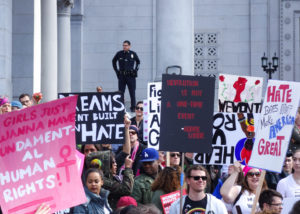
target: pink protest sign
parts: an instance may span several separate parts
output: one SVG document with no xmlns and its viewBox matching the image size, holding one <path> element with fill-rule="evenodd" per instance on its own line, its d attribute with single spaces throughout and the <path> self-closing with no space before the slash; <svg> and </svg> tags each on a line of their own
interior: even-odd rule
<svg viewBox="0 0 300 214">
<path fill-rule="evenodd" d="M 75 154 L 75 111 L 78 97 L 74 96 L 34 106 L 20 111 L 16 111 L 6 114 L 0 116 L 0 195 L 0 200 L 2 211 L 7 214 L 14 213 L 18 214 L 33 213 L 42 202 L 51 205 L 51 212 L 53 212 L 84 203 L 86 199 L 82 185 Z"/>
<path fill-rule="evenodd" d="M 160 196 L 160 197 L 162 204 L 164 212 L 164 214 L 169 214 L 169 210 L 173 202 L 174 202 L 178 199 L 180 198 L 180 190 L 176 190 L 178 191 L 173 192 L 163 195 Z M 186 191 L 184 188 L 183 193 L 183 195 L 186 195 Z"/>
</svg>

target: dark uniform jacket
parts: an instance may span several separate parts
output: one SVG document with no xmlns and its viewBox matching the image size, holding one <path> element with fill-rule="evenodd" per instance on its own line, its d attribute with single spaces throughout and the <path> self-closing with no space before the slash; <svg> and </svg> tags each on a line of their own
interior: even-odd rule
<svg viewBox="0 0 300 214">
<path fill-rule="evenodd" d="M 137 77 L 137 72 L 139 68 L 140 62 L 140 61 L 137 55 L 134 51 L 128 50 L 130 51 L 122 51 L 124 50 L 117 52 L 112 61 L 113 67 L 118 77 L 121 75 L 135 77 Z M 119 68 L 117 67 L 117 63 L 118 61 Z"/>
</svg>

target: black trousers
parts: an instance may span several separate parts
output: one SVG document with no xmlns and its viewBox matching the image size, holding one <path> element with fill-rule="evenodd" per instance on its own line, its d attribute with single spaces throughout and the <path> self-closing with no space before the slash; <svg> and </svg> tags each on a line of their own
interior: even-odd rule
<svg viewBox="0 0 300 214">
<path fill-rule="evenodd" d="M 122 75 L 121 74 L 118 80 L 118 87 L 121 92 L 125 93 L 126 86 L 126 84 L 128 88 L 131 101 L 131 105 L 130 109 L 133 110 L 135 108 L 136 102 L 135 92 L 136 88 L 136 79 L 135 77 L 131 77 Z"/>
</svg>

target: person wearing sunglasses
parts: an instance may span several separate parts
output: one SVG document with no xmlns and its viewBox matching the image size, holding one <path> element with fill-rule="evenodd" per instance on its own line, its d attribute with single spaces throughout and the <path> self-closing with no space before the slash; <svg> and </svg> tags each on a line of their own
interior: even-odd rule
<svg viewBox="0 0 300 214">
<path fill-rule="evenodd" d="M 125 131 L 125 142 L 116 152 L 116 161 L 119 168 L 118 169 L 118 173 L 121 178 L 125 168 L 124 164 L 126 158 L 128 155 L 133 162 L 132 169 L 135 176 L 138 174 L 139 169 L 141 165 L 140 160 L 140 156 L 142 152 L 146 147 L 146 146 L 142 144 L 138 141 L 138 137 L 137 132 L 138 134 L 138 129 L 135 125 L 131 125 L 131 121 L 126 117 L 124 119 L 125 128 L 124 133 Z"/>
<path fill-rule="evenodd" d="M 209 181 L 209 175 L 207 171 L 203 166 L 197 165 L 192 165 L 187 169 L 186 173 L 186 178 L 185 178 L 187 186 L 187 195 L 183 197 L 183 208 L 184 209 L 180 210 L 180 199 L 176 200 L 170 207 L 170 213 L 175 214 L 195 213 L 199 213 L 203 214 L 206 213 L 227 214 L 226 208 L 223 202 L 214 196 L 210 194 L 205 192 L 206 187 Z"/>
<path fill-rule="evenodd" d="M 144 142 L 143 139 L 143 103 L 142 101 L 138 101 L 135 107 L 135 116 L 130 119 L 131 121 L 131 125 L 135 125 L 138 129 L 138 138 L 139 142 L 145 144 L 143 145 L 147 145 L 147 142 Z"/>
<path fill-rule="evenodd" d="M 283 199 L 282 195 L 278 192 L 272 189 L 269 189 L 262 191 L 259 197 L 259 206 L 261 210 L 262 211 L 256 214 L 281 214 L 282 208 L 283 210 L 283 205 L 282 201 Z"/>
<path fill-rule="evenodd" d="M 180 158 L 181 154 L 178 152 L 170 152 L 170 164 L 171 168 L 173 166 L 179 166 L 180 162 Z"/>
<path fill-rule="evenodd" d="M 251 213 L 253 203 L 257 187 L 259 182 L 259 178 L 261 174 L 261 170 L 247 166 L 244 167 L 242 171 L 240 162 L 234 162 L 234 170 L 230 176 L 226 180 L 222 186 L 220 192 L 223 198 L 222 199 L 227 203 L 232 204 L 232 214 L 239 214 L 241 213 L 246 214 Z M 242 185 L 237 185 L 236 182 L 240 172 L 244 172 L 244 177 L 242 181 Z M 267 189 L 267 185 L 265 181 L 263 183 L 262 190 Z M 259 206 L 257 202 L 256 207 L 256 211 L 259 211 Z"/>
</svg>

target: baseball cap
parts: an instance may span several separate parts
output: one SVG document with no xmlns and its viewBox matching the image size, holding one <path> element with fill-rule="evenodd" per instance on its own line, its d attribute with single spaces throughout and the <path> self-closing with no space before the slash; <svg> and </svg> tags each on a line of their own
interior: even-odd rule
<svg viewBox="0 0 300 214">
<path fill-rule="evenodd" d="M 156 150 L 152 148 L 147 148 L 143 150 L 141 154 L 141 158 L 140 161 L 143 162 L 149 162 L 154 161 L 159 159 L 159 155 L 157 151 L 158 150 Z"/>
</svg>

